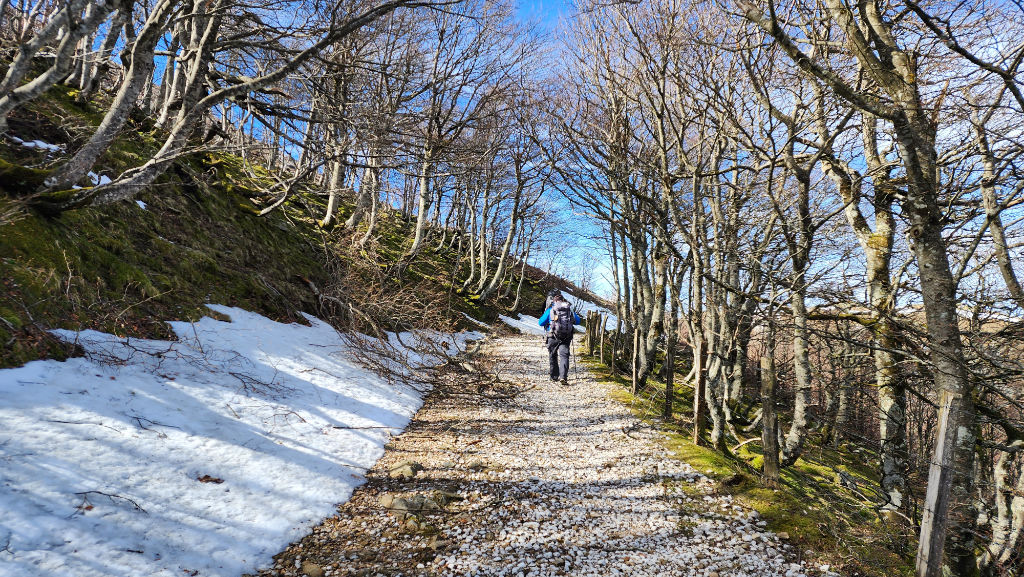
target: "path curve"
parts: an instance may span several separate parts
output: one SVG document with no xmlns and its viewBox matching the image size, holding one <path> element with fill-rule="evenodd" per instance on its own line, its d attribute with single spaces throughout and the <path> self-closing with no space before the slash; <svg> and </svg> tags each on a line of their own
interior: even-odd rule
<svg viewBox="0 0 1024 577">
<path fill-rule="evenodd" d="M 382 460 L 367 474 L 368 481 L 339 511 L 339 515 L 322 523 L 312 534 L 277 557 L 277 566 L 263 575 L 323 575 L 327 576 L 420 575 L 536 577 L 557 575 L 753 577 L 820 575 L 821 571 L 791 561 L 788 545 L 766 529 L 756 513 L 734 504 L 728 495 L 715 494 L 712 480 L 670 455 L 659 442 L 659 433 L 642 425 L 622 404 L 609 398 L 610 386 L 594 382 L 581 368 L 568 388 L 547 380 L 546 352 L 538 337 L 503 337 L 488 344 L 488 353 L 502 379 L 530 389 L 512 400 L 467 396 L 431 397 L 404 434 L 394 439 Z M 411 479 L 392 478 L 393 467 L 412 461 L 426 468 Z M 416 516 L 400 519 L 412 505 Z M 699 489 L 695 492 L 681 490 L 685 484 Z"/>
</svg>

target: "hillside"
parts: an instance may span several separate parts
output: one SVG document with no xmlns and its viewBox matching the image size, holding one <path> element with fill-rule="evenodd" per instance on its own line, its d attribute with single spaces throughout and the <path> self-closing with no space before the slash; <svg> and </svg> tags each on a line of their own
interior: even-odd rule
<svg viewBox="0 0 1024 577">
<path fill-rule="evenodd" d="M 299 312 L 313 313 L 348 327 L 365 329 L 366 321 L 335 310 L 340 297 L 390 330 L 468 326 L 461 312 L 488 323 L 513 302 L 512 296 L 482 301 L 461 289 L 461 278 L 456 278 L 456 252 L 448 245 L 423 251 L 413 260 L 404 258 L 413 227 L 390 209 L 379 217 L 379 233 L 362 247 L 354 246 L 352 235 L 339 228 L 325 230 L 317 225 L 327 197 L 308 185 L 266 216 L 258 214 L 273 198 L 266 193 L 275 181 L 265 170 L 228 153 L 202 152 L 179 159 L 158 183 L 132 201 L 64 212 L 54 217 L 20 205 L 21 196 L 43 180 L 55 157 L 74 144 L 75 125 L 98 121 L 91 107 L 74 104 L 75 90 L 58 85 L 50 96 L 11 116 L 11 132 L 0 141 L 0 208 L 10 213 L 0 230 L 0 320 L 0 339 L 7 344 L 0 353 L 0 367 L 16 366 L 38 358 L 65 358 L 74 352 L 46 331 L 56 328 L 76 330 L 91 328 L 122 336 L 169 337 L 164 320 L 194 321 L 212 313 L 203 306 L 208 303 L 235 306 L 281 320 L 302 321 Z M 154 134 L 142 123 L 113 146 L 96 170 L 102 175 L 124 167 L 118 159 L 140 157 L 154 147 Z M 519 306 L 521 310 L 539 311 L 548 287 L 571 288 L 572 284 L 528 266 Z M 352 204 L 342 200 L 339 218 L 344 219 Z M 508 282 L 519 283 L 514 272 Z"/>
</svg>

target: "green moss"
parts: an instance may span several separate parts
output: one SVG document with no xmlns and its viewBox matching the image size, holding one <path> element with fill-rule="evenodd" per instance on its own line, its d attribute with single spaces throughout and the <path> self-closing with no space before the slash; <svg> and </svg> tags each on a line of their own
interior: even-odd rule
<svg viewBox="0 0 1024 577">
<path fill-rule="evenodd" d="M 0 189 L 12 196 L 27 196 L 42 187 L 46 179 L 53 171 L 43 169 L 31 168 L 12 163 L 0 158 Z"/>
</svg>

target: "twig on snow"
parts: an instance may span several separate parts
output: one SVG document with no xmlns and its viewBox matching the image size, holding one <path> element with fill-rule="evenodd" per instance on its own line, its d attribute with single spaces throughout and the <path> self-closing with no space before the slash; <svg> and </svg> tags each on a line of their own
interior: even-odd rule
<svg viewBox="0 0 1024 577">
<path fill-rule="evenodd" d="M 134 500 L 130 498 L 115 494 L 106 493 L 101 491 L 91 490 L 92 491 L 76 492 L 74 494 L 82 497 L 83 501 L 76 509 L 82 511 L 91 510 L 93 506 L 89 499 L 89 495 L 93 494 L 107 497 L 111 502 L 116 503 L 120 500 L 128 502 L 138 511 L 148 514 L 148 512 L 144 509 Z"/>
</svg>

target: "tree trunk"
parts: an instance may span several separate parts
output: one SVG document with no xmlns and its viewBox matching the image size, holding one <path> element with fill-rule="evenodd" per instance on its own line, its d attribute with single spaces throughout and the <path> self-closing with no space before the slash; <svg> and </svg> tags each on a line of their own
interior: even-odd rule
<svg viewBox="0 0 1024 577">
<path fill-rule="evenodd" d="M 800 274 L 791 295 L 791 309 L 793 320 L 794 377 L 796 381 L 794 393 L 795 401 L 793 419 L 782 450 L 781 466 L 788 467 L 795 463 L 801 454 L 806 440 L 808 423 L 807 408 L 811 400 L 811 374 L 808 347 L 807 313 L 804 298 L 803 278 Z"/>
<path fill-rule="evenodd" d="M 430 149 L 426 147 L 418 176 L 418 206 L 417 219 L 413 244 L 408 253 L 410 256 L 418 254 L 421 249 L 426 233 L 427 224 L 429 216 L 430 200 L 430 180 L 433 169 L 432 157 Z"/>
<path fill-rule="evenodd" d="M 513 201 L 513 205 L 510 217 L 509 228 L 501 250 L 497 267 L 491 281 L 481 293 L 481 299 L 486 299 L 495 291 L 502 276 L 504 275 L 507 264 L 507 260 L 517 229 L 519 221 L 519 212 L 522 195 L 522 186 L 517 186 Z"/>
<path fill-rule="evenodd" d="M 47 185 L 46 190 L 64 190 L 81 181 L 93 167 L 101 155 L 108 150 L 128 119 L 144 86 L 151 81 L 154 68 L 154 54 L 156 46 L 164 32 L 167 21 L 176 11 L 177 0 L 165 0 L 159 3 L 150 14 L 131 51 L 127 74 L 98 128 L 83 147 L 56 171 Z"/>
<path fill-rule="evenodd" d="M 9 67 L 7 75 L 0 84 L 0 134 L 7 132 L 7 117 L 12 110 L 38 97 L 44 92 L 65 78 L 74 63 L 72 55 L 79 40 L 98 26 L 110 12 L 112 6 L 105 4 L 91 11 L 84 17 L 79 17 L 75 8 L 85 3 L 80 0 L 75 0 L 68 6 L 71 8 L 66 17 L 56 18 L 39 32 L 49 34 L 51 30 L 50 24 L 67 22 L 70 26 L 63 30 L 63 35 L 56 49 L 56 54 L 53 65 L 41 74 L 24 84 L 17 84 L 23 79 L 31 64 L 31 59 L 41 46 L 36 46 L 34 37 L 30 45 L 35 48 L 26 50 L 26 45 L 22 47 L 14 63 Z M 57 36 L 57 29 L 53 29 L 53 35 Z"/>
<path fill-rule="evenodd" d="M 90 65 L 87 74 L 88 80 L 82 83 L 82 87 L 75 101 L 82 104 L 89 102 L 98 88 L 110 66 L 110 60 L 114 49 L 121 35 L 122 31 L 132 14 L 132 2 L 122 2 L 117 8 L 116 14 L 110 25 L 94 64 Z M 126 44 L 130 41 L 126 36 Z M 152 82 L 151 78 L 146 81 Z"/>
</svg>

